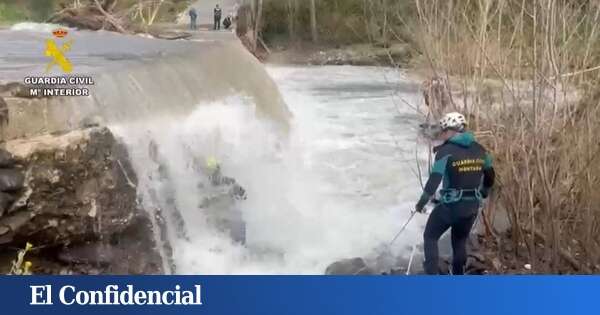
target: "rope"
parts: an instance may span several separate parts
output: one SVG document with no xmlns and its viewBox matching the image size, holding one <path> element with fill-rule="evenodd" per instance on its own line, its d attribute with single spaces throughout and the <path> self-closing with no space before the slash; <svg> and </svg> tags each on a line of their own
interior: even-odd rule
<svg viewBox="0 0 600 315">
<path fill-rule="evenodd" d="M 408 225 L 412 220 L 414 217 L 416 213 L 416 211 L 413 211 L 410 216 L 409 218 L 399 231 L 392 240 L 389 244 L 390 247 L 396 240 L 405 230 Z"/>
<path fill-rule="evenodd" d="M 409 260 L 408 266 L 407 268 L 406 275 L 410 275 L 410 272 L 413 260 L 416 250 L 416 244 L 413 244 L 412 251 Z"/>
</svg>

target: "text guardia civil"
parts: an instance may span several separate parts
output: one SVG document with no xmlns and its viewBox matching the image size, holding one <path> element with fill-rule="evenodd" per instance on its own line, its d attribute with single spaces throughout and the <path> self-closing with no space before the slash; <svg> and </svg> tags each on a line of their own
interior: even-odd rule
<svg viewBox="0 0 600 315">
<path fill-rule="evenodd" d="M 201 285 L 195 285 L 187 290 L 176 284 L 173 290 L 138 290 L 132 285 L 127 285 L 123 287 L 116 285 L 107 285 L 103 290 L 80 290 L 76 286 L 66 285 L 59 288 L 55 288 L 51 285 L 31 285 L 31 301 L 30 305 L 53 305 L 57 302 L 63 305 L 168 305 L 202 305 L 201 289 Z"/>
</svg>

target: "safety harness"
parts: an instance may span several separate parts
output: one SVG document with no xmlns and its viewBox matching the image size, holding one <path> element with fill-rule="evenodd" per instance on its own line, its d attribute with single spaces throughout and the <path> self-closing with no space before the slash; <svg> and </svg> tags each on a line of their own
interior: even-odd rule
<svg viewBox="0 0 600 315">
<path fill-rule="evenodd" d="M 455 203 L 463 200 L 466 201 L 482 201 L 483 197 L 479 189 L 460 189 L 449 188 L 445 189 L 441 189 L 440 194 L 441 198 L 440 199 L 441 203 L 446 204 Z"/>
</svg>

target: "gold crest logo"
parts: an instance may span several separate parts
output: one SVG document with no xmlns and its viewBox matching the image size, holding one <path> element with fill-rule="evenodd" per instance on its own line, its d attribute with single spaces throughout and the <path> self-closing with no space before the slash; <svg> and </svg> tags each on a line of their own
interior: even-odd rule
<svg viewBox="0 0 600 315">
<path fill-rule="evenodd" d="M 72 44 L 72 40 L 67 41 L 60 46 L 57 43 L 54 39 L 47 39 L 46 43 L 45 56 L 51 59 L 46 68 L 46 73 L 50 72 L 50 71 L 55 65 L 61 68 L 64 73 L 71 73 L 73 70 L 73 66 L 69 59 L 66 57 L 66 53 L 70 51 Z M 68 35 L 68 31 L 64 29 L 58 29 L 51 32 L 55 37 L 61 39 Z"/>
</svg>

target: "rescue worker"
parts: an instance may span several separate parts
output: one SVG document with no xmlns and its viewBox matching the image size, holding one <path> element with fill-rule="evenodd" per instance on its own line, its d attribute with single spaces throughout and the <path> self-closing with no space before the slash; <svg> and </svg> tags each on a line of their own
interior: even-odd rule
<svg viewBox="0 0 600 315">
<path fill-rule="evenodd" d="M 216 194 L 208 198 L 204 198 L 199 208 L 208 210 L 207 214 L 209 222 L 222 231 L 226 231 L 234 241 L 243 244 L 246 242 L 246 225 L 241 212 L 237 206 L 236 201 L 247 200 L 246 190 L 233 179 L 222 175 L 220 166 L 218 162 L 215 158 L 211 157 L 206 159 L 206 168 L 210 185 L 217 190 Z M 223 188 L 228 192 L 219 193 Z"/>
<path fill-rule="evenodd" d="M 443 179 L 443 185 L 440 191 L 440 199 L 428 219 L 424 233 L 424 250 L 425 254 L 424 269 L 427 274 L 439 274 L 438 241 L 447 230 L 451 228 L 451 239 L 453 251 L 452 273 L 456 275 L 463 275 L 467 257 L 466 243 L 477 216 L 482 200 L 488 196 L 490 190 L 494 184 L 495 176 L 491 156 L 475 139 L 473 133 L 466 131 L 467 123 L 465 118 L 462 114 L 454 112 L 445 115 L 439 122 L 441 129 L 440 140 L 444 142 L 435 149 L 435 162 L 421 198 L 416 205 L 416 211 L 422 213 L 426 204 L 431 200 Z"/>
<path fill-rule="evenodd" d="M 221 28 L 222 9 L 221 9 L 219 5 L 217 4 L 214 10 L 214 30 L 220 30 Z"/>
<path fill-rule="evenodd" d="M 236 200 L 246 200 L 247 196 L 244 188 L 239 185 L 233 178 L 227 177 L 222 175 L 221 168 L 218 162 L 213 156 L 207 159 L 206 167 L 209 173 L 209 177 L 210 183 L 214 186 L 230 186 L 229 195 Z"/>
<path fill-rule="evenodd" d="M 190 17 L 190 29 L 193 30 L 197 30 L 197 23 L 196 23 L 198 15 L 196 9 L 193 7 L 191 7 L 188 13 Z"/>
</svg>

